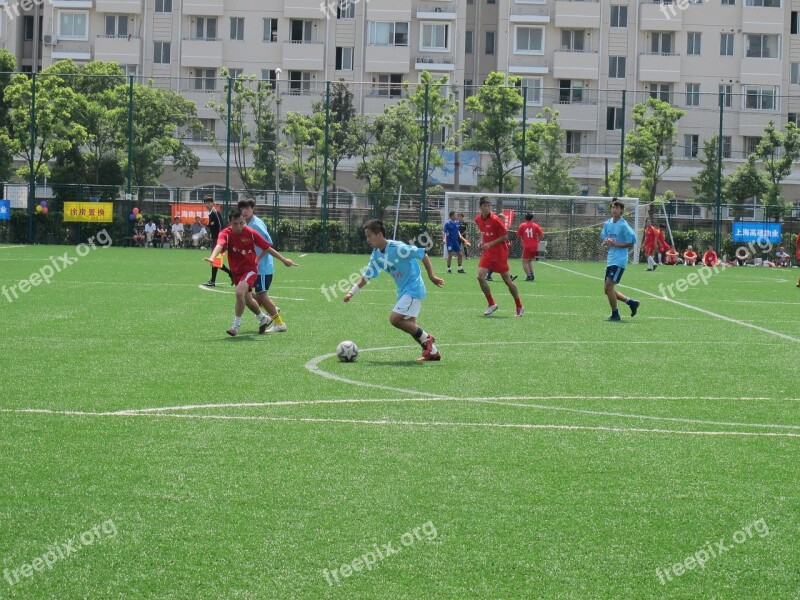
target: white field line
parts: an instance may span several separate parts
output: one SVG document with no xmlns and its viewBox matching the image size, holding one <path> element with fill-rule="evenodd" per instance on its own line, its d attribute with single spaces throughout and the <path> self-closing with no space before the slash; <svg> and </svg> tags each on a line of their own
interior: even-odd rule
<svg viewBox="0 0 800 600">
<path fill-rule="evenodd" d="M 800 343 L 800 339 L 794 337 L 783 333 L 762 327 L 743 321 L 729 317 L 664 296 L 660 296 L 656 294 L 630 286 L 621 284 L 617 287 L 633 290 L 647 296 L 675 304 L 679 306 L 705 314 L 712 317 L 744 327 L 749 328 L 793 342 Z M 559 269 L 577 275 L 600 281 L 604 280 L 599 277 L 583 273 L 549 263 L 543 263 L 552 268 Z"/>
<path fill-rule="evenodd" d="M 226 294 L 235 294 L 235 290 L 229 290 L 213 288 L 207 287 L 201 284 L 197 287 L 205 291 Z M 298 298 L 294 298 L 279 296 L 275 296 L 270 294 L 270 298 L 274 298 L 283 300 L 300 301 L 307 301 L 306 299 Z"/>
</svg>

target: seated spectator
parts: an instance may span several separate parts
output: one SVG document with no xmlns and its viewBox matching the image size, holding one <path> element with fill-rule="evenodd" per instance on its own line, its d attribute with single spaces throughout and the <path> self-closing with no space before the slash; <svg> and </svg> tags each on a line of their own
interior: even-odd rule
<svg viewBox="0 0 800 600">
<path fill-rule="evenodd" d="M 159 244 L 161 248 L 165 243 L 169 244 L 169 240 L 170 234 L 169 227 L 165 223 L 163 219 L 159 219 L 159 224 L 157 228 L 156 233 L 159 239 Z"/>
<path fill-rule="evenodd" d="M 720 264 L 718 256 L 714 250 L 710 245 L 703 256 L 702 261 L 705 266 L 711 267 Z"/>
<path fill-rule="evenodd" d="M 739 247 L 735 253 L 735 259 L 730 263 L 739 266 L 744 266 L 747 264 L 747 260 L 751 257 L 749 253 L 745 247 Z"/>
<path fill-rule="evenodd" d="M 207 233 L 205 228 L 201 222 L 200 217 L 196 217 L 195 221 L 192 225 L 190 230 L 191 238 L 192 243 L 195 248 L 199 247 L 201 241 L 205 240 L 207 237 Z"/>
<path fill-rule="evenodd" d="M 679 255 L 674 246 L 670 246 L 665 254 L 665 265 L 676 265 L 678 261 L 678 257 Z"/>
<path fill-rule="evenodd" d="M 789 259 L 790 257 L 788 253 L 786 253 L 783 246 L 781 246 L 776 253 L 776 262 L 777 266 L 782 267 L 789 267 Z"/>
<path fill-rule="evenodd" d="M 695 266 L 698 255 L 690 244 L 687 249 L 683 254 L 684 264 L 688 266 Z"/>
<path fill-rule="evenodd" d="M 173 239 L 173 247 L 180 247 L 183 241 L 184 229 L 183 223 L 181 223 L 179 218 L 175 217 L 172 224 L 171 231 Z"/>
<path fill-rule="evenodd" d="M 141 218 L 135 222 L 132 239 L 133 245 L 136 246 L 144 247 L 145 243 L 145 233 Z"/>
<path fill-rule="evenodd" d="M 156 231 L 156 227 L 154 221 L 150 219 L 144 228 L 145 236 L 146 240 L 146 244 L 149 248 L 153 245 L 153 241 Z"/>
</svg>

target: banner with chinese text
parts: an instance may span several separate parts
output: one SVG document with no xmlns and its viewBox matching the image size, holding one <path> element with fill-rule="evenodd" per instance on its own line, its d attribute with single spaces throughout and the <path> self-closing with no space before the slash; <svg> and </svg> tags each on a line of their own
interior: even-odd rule
<svg viewBox="0 0 800 600">
<path fill-rule="evenodd" d="M 109 202 L 70 202 L 64 202 L 64 222 L 104 222 L 108 223 L 112 222 L 113 212 L 113 203 Z"/>
</svg>

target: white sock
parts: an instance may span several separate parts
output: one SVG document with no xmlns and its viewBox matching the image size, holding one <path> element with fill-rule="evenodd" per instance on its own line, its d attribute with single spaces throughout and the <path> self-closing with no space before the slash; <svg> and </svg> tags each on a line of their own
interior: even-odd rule
<svg viewBox="0 0 800 600">
<path fill-rule="evenodd" d="M 651 267 L 655 266 L 655 262 L 652 256 L 648 256 L 647 259 L 648 263 L 648 267 L 653 268 Z"/>
<path fill-rule="evenodd" d="M 423 330 L 423 332 L 419 339 L 420 344 L 424 345 L 426 342 L 429 336 L 430 335 L 425 332 Z"/>
<path fill-rule="evenodd" d="M 259 321 L 260 322 L 266 319 L 267 319 L 267 315 L 262 311 L 257 315 L 257 318 Z"/>
<path fill-rule="evenodd" d="M 232 328 L 234 329 L 238 329 L 240 325 L 241 319 L 241 317 L 235 315 Z"/>
<path fill-rule="evenodd" d="M 431 354 L 437 354 L 438 352 L 438 350 L 434 343 L 431 348 Z"/>
</svg>

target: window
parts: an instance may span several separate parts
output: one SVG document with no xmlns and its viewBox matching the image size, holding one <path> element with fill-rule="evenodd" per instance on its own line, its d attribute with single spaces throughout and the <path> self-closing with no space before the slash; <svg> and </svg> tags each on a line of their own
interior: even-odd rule
<svg viewBox="0 0 800 600">
<path fill-rule="evenodd" d="M 397 46 L 408 46 L 409 42 L 409 22 L 387 22 L 371 21 L 368 25 L 368 45 L 374 45 Z"/>
<path fill-rule="evenodd" d="M 153 60 L 154 64 L 170 64 L 170 58 L 171 42 L 165 42 L 155 41 L 154 44 L 154 58 Z"/>
<path fill-rule="evenodd" d="M 194 39 L 199 40 L 215 40 L 217 35 L 217 17 L 197 17 L 196 19 L 194 31 L 195 35 Z"/>
<path fill-rule="evenodd" d="M 244 40 L 244 25 L 245 19 L 242 17 L 232 17 L 230 20 L 230 39 L 240 41 Z"/>
<path fill-rule="evenodd" d="M 261 80 L 268 83 L 270 87 L 274 87 L 274 85 L 277 80 L 277 74 L 275 70 L 265 69 L 261 69 Z"/>
<path fill-rule="evenodd" d="M 798 28 L 798 11 L 791 11 L 790 34 L 796 35 L 799 33 Z"/>
<path fill-rule="evenodd" d="M 377 96 L 396 97 L 401 97 L 402 93 L 402 75 L 398 74 L 379 74 L 377 77 Z"/>
<path fill-rule="evenodd" d="M 561 49 L 576 52 L 584 52 L 584 46 L 585 30 L 572 30 L 567 29 L 562 30 L 561 43 Z"/>
<path fill-rule="evenodd" d="M 800 125 L 800 113 L 794 113 L 790 112 L 789 114 L 788 112 L 788 121 L 789 123 L 793 123 L 796 125 Z"/>
<path fill-rule="evenodd" d="M 289 89 L 291 94 L 301 94 L 311 92 L 311 72 L 303 71 L 289 71 Z"/>
<path fill-rule="evenodd" d="M 496 0 L 487 0 L 487 4 L 490 5 L 496 4 Z"/>
<path fill-rule="evenodd" d="M 781 8 L 781 0 L 746 0 L 746 6 L 755 7 L 764 7 Z"/>
<path fill-rule="evenodd" d="M 760 142 L 760 137 L 746 136 L 744 138 L 744 148 L 745 156 L 755 153 Z"/>
<path fill-rule="evenodd" d="M 720 39 L 720 56 L 734 56 L 734 34 L 730 33 L 722 33 Z"/>
<path fill-rule="evenodd" d="M 731 158 L 732 154 L 732 136 L 722 136 L 722 158 Z"/>
<path fill-rule="evenodd" d="M 696 106 L 695 107 L 700 105 L 700 83 L 686 83 L 686 107 Z"/>
<path fill-rule="evenodd" d="M 626 56 L 611 56 L 609 59 L 609 78 L 615 78 L 624 79 L 626 76 Z"/>
<path fill-rule="evenodd" d="M 335 66 L 336 70 L 353 71 L 353 59 L 354 47 L 336 47 L 336 62 Z"/>
<path fill-rule="evenodd" d="M 720 84 L 718 93 L 722 94 L 722 98 L 723 108 L 731 108 L 732 106 L 733 86 L 730 84 Z"/>
<path fill-rule="evenodd" d="M 243 77 L 243 68 L 228 68 L 228 77 L 234 79 L 240 78 Z"/>
<path fill-rule="evenodd" d="M 88 40 L 88 33 L 87 12 L 67 12 L 63 11 L 59 13 L 59 30 L 58 35 L 59 39 L 78 40 Z"/>
<path fill-rule="evenodd" d="M 684 134 L 684 158 L 695 158 L 698 156 L 699 136 L 698 134 Z"/>
<path fill-rule="evenodd" d="M 172 0 L 155 0 L 155 13 L 172 13 Z"/>
<path fill-rule="evenodd" d="M 748 34 L 746 37 L 746 57 L 753 58 L 779 58 L 779 36 L 775 34 Z"/>
<path fill-rule="evenodd" d="M 517 26 L 515 34 L 515 53 L 532 54 L 543 54 L 544 30 L 542 27 L 533 27 Z"/>
<path fill-rule="evenodd" d="M 687 32 L 687 55 L 692 56 L 699 56 L 701 53 L 701 32 Z"/>
<path fill-rule="evenodd" d="M 673 54 L 673 33 L 655 32 L 651 32 L 651 54 L 658 54 L 669 55 Z"/>
<path fill-rule="evenodd" d="M 661 100 L 661 101 L 671 103 L 671 84 L 665 83 L 658 84 L 656 83 L 652 83 L 648 86 L 650 90 L 649 95 L 651 98 Z"/>
<path fill-rule="evenodd" d="M 579 154 L 581 151 L 581 142 L 582 132 L 578 131 L 565 131 L 565 143 L 566 141 L 565 150 L 565 154 Z"/>
<path fill-rule="evenodd" d="M 199 69 L 195 69 L 194 88 L 195 91 L 212 91 L 216 89 L 216 69 L 211 68 L 207 69 L 197 68 Z"/>
<path fill-rule="evenodd" d="M 128 19 L 127 15 L 107 15 L 105 18 L 105 35 L 112 37 L 127 37 L 128 33 Z"/>
<path fill-rule="evenodd" d="M 495 55 L 495 32 L 491 31 L 487 31 L 485 34 L 485 55 Z"/>
<path fill-rule="evenodd" d="M 721 3 L 724 6 L 735 6 L 735 0 L 722 0 Z"/>
<path fill-rule="evenodd" d="M 313 29 L 313 22 L 310 20 L 291 19 L 290 22 L 290 41 L 297 43 L 307 43 L 312 41 Z"/>
<path fill-rule="evenodd" d="M 134 64 L 130 64 L 128 65 L 120 65 L 125 77 L 134 76 L 138 76 L 138 65 Z"/>
<path fill-rule="evenodd" d="M 191 132 L 191 141 L 196 142 L 204 142 L 214 138 L 215 132 L 215 119 L 200 119 L 199 121 L 202 127 Z"/>
<path fill-rule="evenodd" d="M 761 86 L 757 85 L 748 85 L 743 86 L 744 98 L 744 108 L 748 109 L 763 110 L 777 110 L 777 102 L 778 90 L 777 86 L 773 86 L 765 85 Z"/>
<path fill-rule="evenodd" d="M 263 42 L 277 42 L 278 24 L 278 19 L 264 18 L 263 21 Z"/>
<path fill-rule="evenodd" d="M 443 24 L 423 23 L 421 26 L 421 40 L 420 49 L 431 51 L 449 51 L 449 24 Z"/>
<path fill-rule="evenodd" d="M 607 107 L 607 122 L 606 129 L 609 131 L 622 130 L 623 126 L 624 113 L 621 107 Z"/>
<path fill-rule="evenodd" d="M 611 5 L 611 19 L 610 26 L 618 28 L 627 28 L 627 11 L 628 7 L 625 5 Z"/>
<path fill-rule="evenodd" d="M 790 84 L 800 84 L 800 63 L 791 63 L 790 68 Z"/>
<path fill-rule="evenodd" d="M 583 101 L 583 81 L 577 80 L 559 80 L 559 104 L 579 103 Z"/>
<path fill-rule="evenodd" d="M 540 77 L 530 77 L 528 78 L 521 78 L 519 85 L 520 88 L 527 88 L 525 92 L 526 96 L 525 96 L 527 105 L 542 105 L 542 91 L 543 79 Z"/>
<path fill-rule="evenodd" d="M 467 30 L 465 33 L 465 54 L 473 54 L 473 46 L 474 32 L 471 30 Z"/>
<path fill-rule="evenodd" d="M 337 19 L 355 19 L 355 3 L 351 0 L 340 0 L 337 4 Z"/>
<path fill-rule="evenodd" d="M 465 99 L 473 95 L 474 95 L 473 79 L 464 79 L 464 97 Z"/>
</svg>

